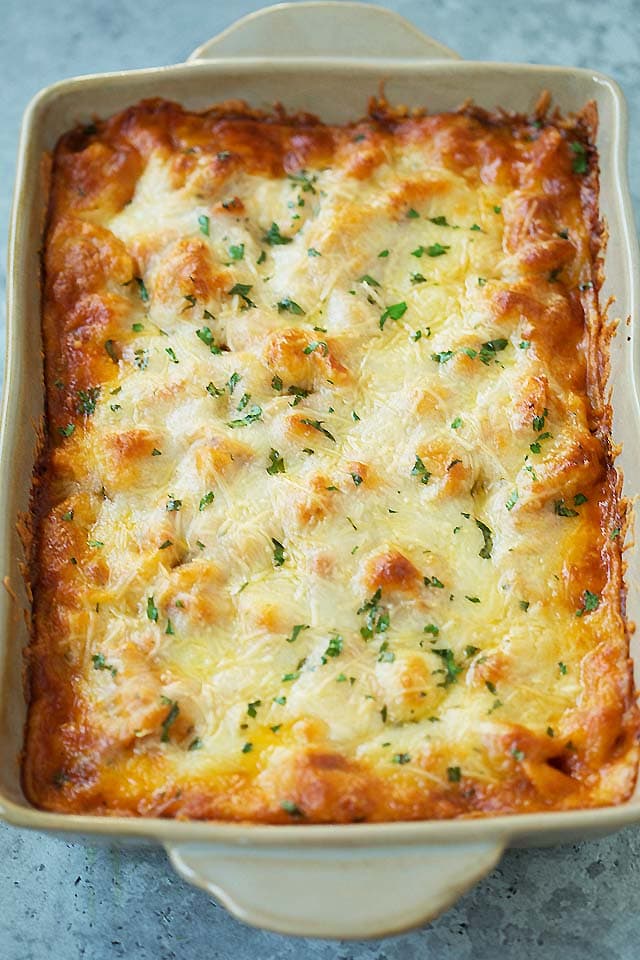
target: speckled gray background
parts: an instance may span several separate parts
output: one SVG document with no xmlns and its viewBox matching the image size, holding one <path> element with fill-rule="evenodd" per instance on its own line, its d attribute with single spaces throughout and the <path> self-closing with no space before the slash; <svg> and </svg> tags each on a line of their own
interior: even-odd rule
<svg viewBox="0 0 640 960">
<path fill-rule="evenodd" d="M 347 944 L 286 938 L 247 928 L 173 874 L 162 852 L 93 846 L 0 826 L 0 960 L 101 960 L 124 957 L 134 960 L 399 960 L 584 960 L 636 960 L 640 955 L 640 829 L 632 829 L 600 841 L 537 851 L 508 852 L 500 866 L 442 918 L 418 932 L 386 940 Z M 6 230 L 19 120 L 29 98 L 42 87 L 70 75 L 180 62 L 197 45 L 243 14 L 263 5 L 259 2 L 132 0 L 0 0 L 0 257 L 4 268 Z M 467 58 L 555 63 L 591 67 L 612 75 L 621 83 L 630 104 L 631 168 L 636 217 L 640 215 L 640 0 L 616 0 L 598 5 L 587 0 L 537 0 L 498 2 L 491 0 L 387 0 L 389 5 Z"/>
</svg>

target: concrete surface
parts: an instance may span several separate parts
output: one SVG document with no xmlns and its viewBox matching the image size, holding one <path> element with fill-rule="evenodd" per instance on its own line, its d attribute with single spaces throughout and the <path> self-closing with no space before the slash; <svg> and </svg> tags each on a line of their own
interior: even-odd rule
<svg viewBox="0 0 640 960">
<path fill-rule="evenodd" d="M 0 960 L 102 960 L 125 957 L 135 960 L 281 960 L 508 960 L 584 960 L 636 960 L 640 955 L 640 829 L 631 829 L 604 840 L 547 850 L 510 852 L 493 874 L 432 925 L 403 937 L 355 944 L 298 940 L 248 929 L 174 874 L 160 851 L 97 847 L 0 826 Z M 0 0 L 0 259 L 4 268 L 6 230 L 19 119 L 30 96 L 43 86 L 69 75 L 163 64 L 184 59 L 199 43 L 260 3 L 188 0 L 172 5 L 163 0 L 58 0 Z M 449 0 L 388 0 L 388 4 L 467 58 L 571 64 L 596 68 L 617 78 L 630 102 L 632 177 L 637 218 L 640 213 L 640 0 L 595 4 L 584 0 L 508 2 Z"/>
</svg>

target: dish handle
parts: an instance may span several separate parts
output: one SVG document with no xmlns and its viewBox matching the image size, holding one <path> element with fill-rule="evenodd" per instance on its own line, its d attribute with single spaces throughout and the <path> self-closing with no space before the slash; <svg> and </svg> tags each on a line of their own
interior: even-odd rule
<svg viewBox="0 0 640 960">
<path fill-rule="evenodd" d="M 375 938 L 395 934 L 430 921 L 445 910 L 494 867 L 502 854 L 504 843 L 498 839 L 480 842 L 386 848 L 330 847 L 229 848 L 191 842 L 165 844 L 171 864 L 184 879 L 204 889 L 239 919 L 251 925 L 288 935 L 343 939 Z"/>
<path fill-rule="evenodd" d="M 260 9 L 236 21 L 219 34 L 201 45 L 188 57 L 188 62 L 210 59 L 253 57 L 283 58 L 298 57 L 402 58 L 413 57 L 430 60 L 459 59 L 458 54 L 425 34 L 396 12 L 367 3 L 349 2 L 345 0 L 311 0 L 311 2 L 282 3 Z"/>
</svg>

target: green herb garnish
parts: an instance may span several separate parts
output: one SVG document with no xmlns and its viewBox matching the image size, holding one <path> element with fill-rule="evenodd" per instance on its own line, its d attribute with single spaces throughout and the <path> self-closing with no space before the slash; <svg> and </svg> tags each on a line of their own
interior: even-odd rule
<svg viewBox="0 0 640 960">
<path fill-rule="evenodd" d="M 407 309 L 407 305 L 405 301 L 388 306 L 381 315 L 379 322 L 379 326 L 382 331 L 383 328 L 387 319 L 398 320 L 404 315 Z"/>
<path fill-rule="evenodd" d="M 279 473 L 285 473 L 285 464 L 284 460 L 276 449 L 271 448 L 269 455 L 269 464 L 266 468 L 267 473 L 271 475 L 275 475 Z"/>
<path fill-rule="evenodd" d="M 292 242 L 292 238 L 284 236 L 280 232 L 280 227 L 274 222 L 273 222 L 265 235 L 263 236 L 262 240 L 272 246 L 277 245 L 284 245 Z"/>
</svg>

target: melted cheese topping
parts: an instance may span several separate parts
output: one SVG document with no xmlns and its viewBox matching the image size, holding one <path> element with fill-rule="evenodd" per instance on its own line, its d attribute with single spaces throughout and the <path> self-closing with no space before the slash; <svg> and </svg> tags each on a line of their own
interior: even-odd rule
<svg viewBox="0 0 640 960">
<path fill-rule="evenodd" d="M 44 325 L 50 437 L 37 480 L 34 643 L 25 782 L 31 800 L 50 809 L 284 821 L 377 820 L 601 804 L 625 799 L 633 785 L 635 717 L 621 603 L 620 514 L 600 382 L 604 347 L 598 315 L 596 168 L 584 121 L 494 119 L 477 112 L 409 119 L 391 113 L 347 128 L 326 128 L 308 118 L 261 118 L 237 107 L 198 115 L 155 101 L 63 139 L 56 150 L 47 245 Z"/>
</svg>

